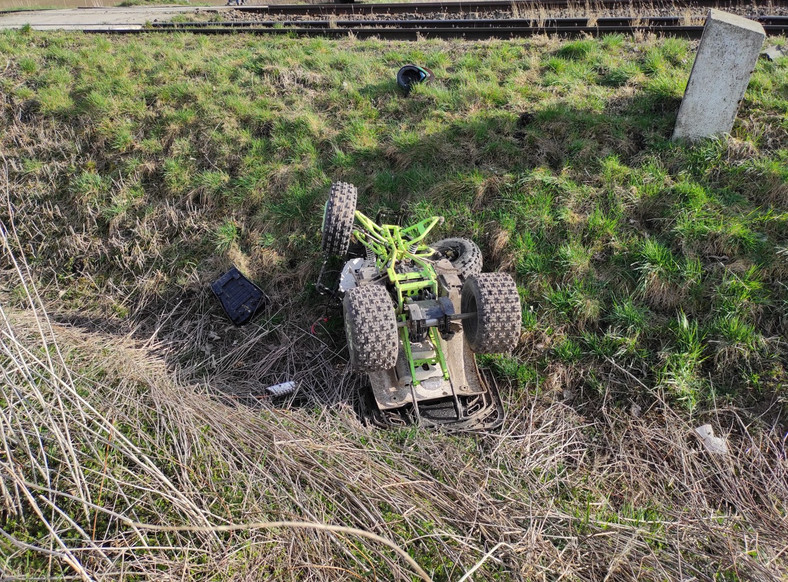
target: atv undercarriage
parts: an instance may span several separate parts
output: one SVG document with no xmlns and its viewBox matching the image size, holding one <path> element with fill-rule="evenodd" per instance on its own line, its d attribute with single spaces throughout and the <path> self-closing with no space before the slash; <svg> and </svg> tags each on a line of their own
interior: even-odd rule
<svg viewBox="0 0 788 582">
<path fill-rule="evenodd" d="M 341 256 L 346 258 L 335 292 L 342 300 L 351 366 L 368 375 L 374 402 L 370 416 L 375 423 L 387 426 L 415 422 L 429 426 L 450 425 L 456 428 L 475 429 L 494 428 L 503 422 L 503 410 L 495 383 L 483 380 L 476 365 L 474 353 L 494 353 L 510 351 L 519 339 L 521 317 L 519 297 L 513 279 L 506 273 L 481 273 L 481 253 L 475 244 L 465 239 L 445 239 L 429 246 L 424 243 L 426 236 L 443 218 L 434 217 L 409 227 L 376 223 L 355 209 L 357 196 L 355 187 L 345 183 L 334 183 L 326 206 L 323 223 L 323 249 L 327 256 Z M 347 257 L 352 239 L 363 248 L 363 256 Z"/>
</svg>

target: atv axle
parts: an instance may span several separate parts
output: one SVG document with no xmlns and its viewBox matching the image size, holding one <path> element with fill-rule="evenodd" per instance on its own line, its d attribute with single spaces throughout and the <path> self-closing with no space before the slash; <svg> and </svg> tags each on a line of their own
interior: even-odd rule
<svg viewBox="0 0 788 582">
<path fill-rule="evenodd" d="M 458 321 L 472 318 L 476 316 L 476 312 L 472 312 L 470 313 L 466 313 L 454 314 L 447 317 L 452 321 Z M 424 324 L 429 327 L 434 327 L 440 324 L 440 319 L 434 319 L 432 320 L 427 320 Z M 397 323 L 397 327 L 401 328 L 409 325 L 409 322 L 405 321 L 400 321 Z"/>
</svg>

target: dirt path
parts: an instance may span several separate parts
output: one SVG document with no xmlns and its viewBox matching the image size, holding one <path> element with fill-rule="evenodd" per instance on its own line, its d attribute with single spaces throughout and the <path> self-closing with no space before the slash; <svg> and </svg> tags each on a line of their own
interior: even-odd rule
<svg viewBox="0 0 788 582">
<path fill-rule="evenodd" d="M 0 14 L 0 29 L 20 28 L 28 24 L 35 30 L 90 30 L 111 28 L 117 30 L 141 29 L 148 22 L 167 21 L 177 15 L 187 13 L 232 11 L 231 7 L 148 6 L 147 6 L 138 6 L 134 7 L 121 7 L 83 8 L 16 12 Z"/>
</svg>

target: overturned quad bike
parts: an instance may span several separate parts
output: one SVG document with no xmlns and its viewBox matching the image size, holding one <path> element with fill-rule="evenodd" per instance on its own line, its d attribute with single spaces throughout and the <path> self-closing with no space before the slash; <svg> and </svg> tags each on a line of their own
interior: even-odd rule
<svg viewBox="0 0 788 582">
<path fill-rule="evenodd" d="M 443 222 L 443 217 L 433 217 L 408 227 L 392 224 L 380 224 L 356 210 L 357 190 L 351 183 L 333 183 L 325 208 L 322 229 L 322 246 L 327 259 L 337 256 L 346 260 L 334 290 L 322 285 L 323 270 L 317 288 L 342 300 L 348 348 L 353 369 L 368 375 L 375 403 L 369 402 L 370 417 L 377 424 L 388 426 L 415 422 L 428 426 L 447 425 L 464 429 L 494 428 L 503 422 L 503 408 L 494 382 L 486 382 L 479 373 L 473 353 L 505 353 L 513 349 L 520 335 L 521 307 L 515 283 L 507 273 L 482 273 L 482 257 L 479 248 L 470 240 L 459 238 L 446 239 L 427 245 L 424 241 L 434 227 Z"/>
</svg>

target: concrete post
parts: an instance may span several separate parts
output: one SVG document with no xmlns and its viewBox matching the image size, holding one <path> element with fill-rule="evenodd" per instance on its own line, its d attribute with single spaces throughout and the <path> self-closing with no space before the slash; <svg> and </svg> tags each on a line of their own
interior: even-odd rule
<svg viewBox="0 0 788 582">
<path fill-rule="evenodd" d="M 764 28 L 758 23 L 739 16 L 712 9 L 708 15 L 696 57 L 674 128 L 673 139 L 685 139 L 694 140 L 731 131 L 740 104 L 757 61 L 765 36 Z"/>
</svg>

